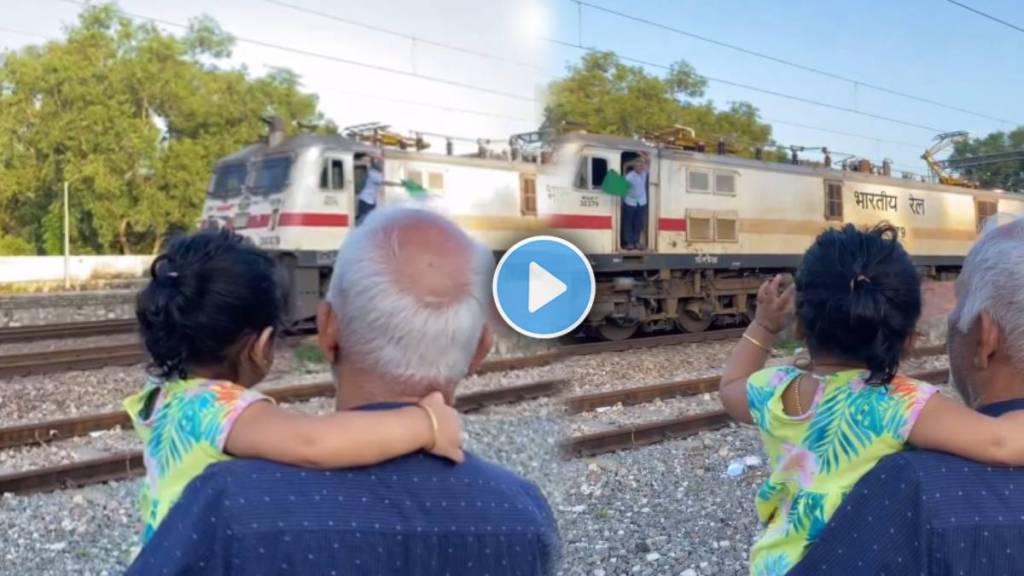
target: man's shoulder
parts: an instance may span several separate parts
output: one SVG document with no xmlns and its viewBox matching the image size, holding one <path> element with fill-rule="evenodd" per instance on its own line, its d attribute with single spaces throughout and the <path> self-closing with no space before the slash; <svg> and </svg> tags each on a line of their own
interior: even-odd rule
<svg viewBox="0 0 1024 576">
<path fill-rule="evenodd" d="M 364 493 L 375 498 L 402 497 L 413 499 L 471 498 L 476 495 L 486 495 L 487 500 L 496 504 L 546 506 L 546 500 L 538 487 L 515 472 L 467 452 L 465 461 L 459 465 L 425 454 L 413 454 L 368 467 L 331 470 L 312 470 L 264 460 L 238 459 L 211 465 L 200 478 L 204 478 L 207 487 L 219 488 L 237 495 L 240 487 L 245 487 L 241 492 L 256 493 L 287 491 L 298 497 L 325 490 L 356 495 Z M 366 501 L 361 496 L 356 502 Z"/>
<path fill-rule="evenodd" d="M 283 478 L 292 479 L 323 477 L 337 478 L 341 481 L 350 480 L 361 480 L 389 473 L 405 475 L 417 471 L 422 471 L 449 478 L 466 479 L 474 476 L 479 481 L 485 480 L 499 484 L 518 487 L 533 487 L 532 483 L 515 472 L 484 459 L 466 451 L 464 464 L 455 465 L 443 459 L 420 453 L 405 456 L 371 466 L 345 469 L 325 470 L 314 470 L 261 459 L 235 459 L 210 465 L 203 476 L 236 480 L 243 476 L 258 480 Z"/>
<path fill-rule="evenodd" d="M 868 475 L 873 476 L 895 472 L 907 477 L 919 480 L 923 483 L 945 482 L 949 479 L 967 475 L 971 476 L 979 474 L 992 475 L 996 477 L 1014 477 L 1024 475 L 1024 468 L 1011 468 L 994 466 L 947 453 L 928 450 L 906 450 L 883 458 Z"/>
</svg>

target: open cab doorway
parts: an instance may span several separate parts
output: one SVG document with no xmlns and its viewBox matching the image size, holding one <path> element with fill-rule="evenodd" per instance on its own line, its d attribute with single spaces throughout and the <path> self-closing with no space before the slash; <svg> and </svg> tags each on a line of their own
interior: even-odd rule
<svg viewBox="0 0 1024 576">
<path fill-rule="evenodd" d="M 650 251 L 652 202 L 650 164 L 649 156 L 640 152 L 626 151 L 620 155 L 620 168 L 622 176 L 631 183 L 630 189 L 620 201 L 619 223 L 620 222 L 618 244 L 620 253 L 644 253 Z M 633 189 L 638 183 L 643 187 L 640 191 Z"/>
</svg>

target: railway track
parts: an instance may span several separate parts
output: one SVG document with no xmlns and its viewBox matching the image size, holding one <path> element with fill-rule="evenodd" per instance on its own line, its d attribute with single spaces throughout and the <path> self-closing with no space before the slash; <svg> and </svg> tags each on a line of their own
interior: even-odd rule
<svg viewBox="0 0 1024 576">
<path fill-rule="evenodd" d="M 610 430 L 575 436 L 562 443 L 562 453 L 568 457 L 585 457 L 635 448 L 670 440 L 683 438 L 702 432 L 721 428 L 733 421 L 724 411 L 717 410 L 699 414 L 626 426 Z M 617 404 L 635 405 L 667 398 L 699 394 L 717 389 L 719 375 L 701 378 L 631 388 L 571 397 L 563 402 L 571 413 L 579 413 Z M 947 382 L 949 370 L 944 368 L 909 374 L 913 378 L 933 383 Z"/>
<path fill-rule="evenodd" d="M 111 320 L 11 327 L 0 328 L 0 344 L 9 343 L 17 343 L 51 339 L 58 339 L 79 338 L 129 333 L 134 332 L 137 327 L 137 322 L 133 319 L 117 319 Z"/>
<path fill-rule="evenodd" d="M 12 354 L 0 356 L 0 378 L 57 373 L 73 370 L 86 370 L 110 366 L 126 366 L 146 362 L 147 356 L 138 341 L 116 345 Z M 483 373 L 519 369 L 546 365 L 566 357 L 616 351 L 739 338 L 743 329 L 728 329 L 696 334 L 677 334 L 644 338 L 618 342 L 597 342 L 567 345 L 557 350 L 532 356 L 494 360 L 485 363 L 478 372 Z M 289 338 L 293 340 L 304 336 L 298 335 Z"/>
<path fill-rule="evenodd" d="M 130 451 L 78 462 L 0 475 L 0 493 L 32 493 L 71 488 L 141 475 L 144 471 L 142 451 Z M 126 426 L 131 423 L 126 413 L 120 412 L 50 422 L 41 424 L 0 429 L 0 448 L 5 448 L 72 437 L 115 426 Z M 464 394 L 456 397 L 456 407 L 462 412 L 472 412 L 486 407 L 512 403 L 555 394 L 566 384 L 564 379 L 548 379 L 525 384 Z M 324 395 L 326 388 L 333 394 L 333 385 L 328 383 L 285 387 L 266 392 L 280 402 L 294 402 Z"/>
</svg>

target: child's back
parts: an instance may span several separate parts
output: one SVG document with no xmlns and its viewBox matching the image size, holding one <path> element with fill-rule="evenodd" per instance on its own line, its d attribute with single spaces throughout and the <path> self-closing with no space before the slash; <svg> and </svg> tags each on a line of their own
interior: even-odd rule
<svg viewBox="0 0 1024 576">
<path fill-rule="evenodd" d="M 385 412 L 339 412 L 317 416 L 294 414 L 278 408 L 267 396 L 251 389 L 267 375 L 273 362 L 274 335 L 283 306 L 274 263 L 270 256 L 232 233 L 201 233 L 174 240 L 151 266 L 151 283 L 139 294 L 136 313 L 144 345 L 152 359 L 151 378 L 142 391 L 126 399 L 124 404 L 144 445 L 146 476 L 141 497 L 145 544 L 191 480 L 211 464 L 234 456 L 262 458 L 308 467 L 333 468 L 368 465 L 422 449 L 460 462 L 461 428 L 457 414 L 436 391 L 414 406 Z"/>
<path fill-rule="evenodd" d="M 902 450 L 923 407 L 936 390 L 932 386 L 896 375 L 903 350 L 912 337 L 922 307 L 919 277 L 908 255 L 895 239 L 895 231 L 889 226 L 862 233 L 849 225 L 843 229 L 825 231 L 805 255 L 794 285 L 781 292 L 779 277 L 763 286 L 758 297 L 757 317 L 734 352 L 722 380 L 721 397 L 726 407 L 736 419 L 757 424 L 773 471 L 756 496 L 756 508 L 765 531 L 751 552 L 751 573 L 760 575 L 783 574 L 798 562 L 852 486 L 884 456 Z M 794 300 L 798 335 L 805 341 L 813 363 L 808 371 L 790 366 L 762 369 L 775 336 L 786 326 Z"/>
<path fill-rule="evenodd" d="M 871 372 L 857 369 L 838 372 L 823 377 L 805 412 L 796 416 L 786 413 L 782 396 L 789 385 L 807 373 L 791 366 L 763 369 L 749 377 L 747 387 L 750 411 L 758 428 L 773 472 L 755 496 L 757 513 L 766 530 L 752 550 L 751 565 L 753 574 L 783 574 L 799 560 L 806 545 L 813 542 L 853 485 L 882 458 L 903 449 L 912 426 L 935 388 L 928 384 L 897 375 L 886 387 L 866 385 Z"/>
</svg>

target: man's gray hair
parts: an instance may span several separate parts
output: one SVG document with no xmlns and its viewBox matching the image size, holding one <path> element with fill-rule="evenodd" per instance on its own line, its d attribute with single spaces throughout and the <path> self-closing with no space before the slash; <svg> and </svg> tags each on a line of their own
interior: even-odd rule
<svg viewBox="0 0 1024 576">
<path fill-rule="evenodd" d="M 360 226 L 350 232 L 338 254 L 326 299 L 340 319 L 343 329 L 342 352 L 352 361 L 367 369 L 405 382 L 423 384 L 453 383 L 467 374 L 489 316 L 494 258 L 487 248 L 474 242 L 466 292 L 443 302 L 425 301 L 410 294 L 396 283 L 395 268 L 402 247 L 398 240 L 401 224 L 398 220 L 416 208 L 380 208 L 371 213 Z"/>
<path fill-rule="evenodd" d="M 982 312 L 988 312 L 1001 328 L 1005 336 L 1006 351 L 1018 366 L 1024 367 L 1024 217 L 1015 217 L 1001 214 L 989 219 L 980 238 L 968 254 L 956 284 L 957 306 L 957 330 L 966 334 Z"/>
</svg>

